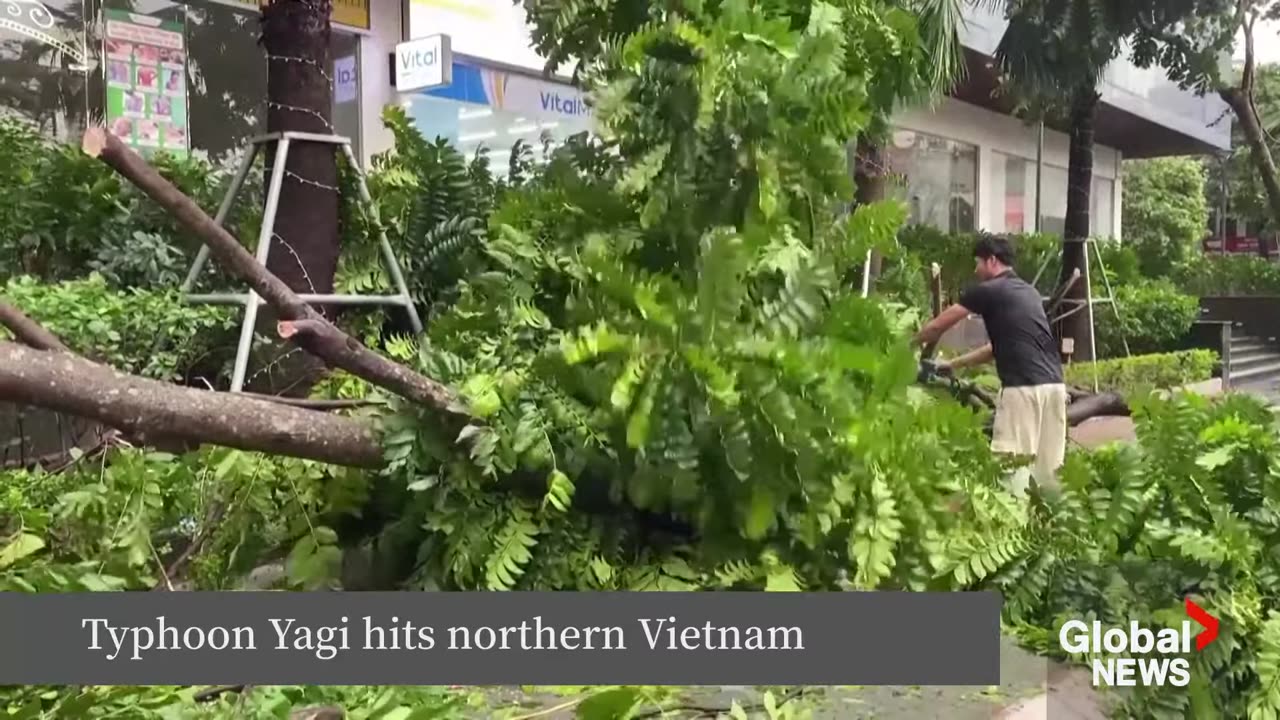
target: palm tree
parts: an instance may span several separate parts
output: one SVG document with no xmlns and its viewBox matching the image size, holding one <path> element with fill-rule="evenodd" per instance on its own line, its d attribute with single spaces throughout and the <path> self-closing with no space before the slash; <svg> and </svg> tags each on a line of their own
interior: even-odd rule
<svg viewBox="0 0 1280 720">
<path fill-rule="evenodd" d="M 1141 68 L 1159 64 L 1185 87 L 1203 91 L 1214 74 L 1214 61 L 1223 41 L 1221 31 L 1202 19 L 1221 16 L 1231 3 L 1226 0 L 980 0 L 988 5 L 1003 8 L 1010 23 L 996 51 L 996 59 L 1008 85 L 1041 118 L 1057 116 L 1069 127 L 1069 150 L 1067 204 L 1063 240 L 1061 281 L 1078 269 L 1084 273 L 1085 241 L 1089 237 L 1095 119 L 1101 98 L 1097 88 L 1109 64 L 1129 46 L 1133 63 Z M 1086 308 L 1069 316 L 1062 324 L 1061 336 L 1074 338 L 1074 358 L 1092 361 L 1094 353 L 1088 330 L 1093 310 Z M 1083 302 L 1088 288 L 1077 282 L 1067 299 Z"/>
<path fill-rule="evenodd" d="M 1114 9 L 1126 0 L 1008 0 L 1006 9 L 1009 25 L 996 50 L 996 60 L 1013 91 L 1035 109 L 1042 119 L 1047 115 L 1064 116 L 1069 130 L 1069 149 L 1066 216 L 1063 235 L 1061 280 L 1065 281 L 1078 268 L 1083 274 L 1086 255 L 1084 242 L 1089 236 L 1095 121 L 1100 100 L 1098 86 L 1108 65 L 1120 54 L 1130 26 Z M 1088 330 L 1092 311 L 1087 307 L 1063 320 L 1061 336 L 1074 338 L 1074 358 L 1089 361 L 1095 357 Z M 1076 283 L 1067 299 L 1081 301 L 1086 300 L 1086 284 Z"/>
</svg>

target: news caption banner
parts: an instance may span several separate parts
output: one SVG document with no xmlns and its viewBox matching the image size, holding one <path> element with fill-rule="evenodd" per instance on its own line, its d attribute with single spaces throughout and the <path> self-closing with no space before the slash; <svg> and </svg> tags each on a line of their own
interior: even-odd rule
<svg viewBox="0 0 1280 720">
<path fill-rule="evenodd" d="M 177 685 L 212 684 L 473 685 L 500 684 L 789 685 L 993 685 L 999 683 L 999 616 L 1002 600 L 998 593 L 833 592 L 829 593 L 503 592 L 317 592 L 0 594 L 0 684 Z"/>
</svg>

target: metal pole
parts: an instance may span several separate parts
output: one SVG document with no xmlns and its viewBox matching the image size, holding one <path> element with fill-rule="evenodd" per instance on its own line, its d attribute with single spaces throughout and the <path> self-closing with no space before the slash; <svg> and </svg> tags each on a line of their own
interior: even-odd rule
<svg viewBox="0 0 1280 720">
<path fill-rule="evenodd" d="M 1083 241 L 1084 261 L 1084 276 L 1086 288 L 1086 296 L 1085 300 L 1087 316 L 1093 373 L 1094 394 L 1100 393 L 1099 382 L 1093 307 L 1093 300 L 1090 273 L 1089 249 L 1092 241 L 1087 237 Z"/>
<path fill-rule="evenodd" d="M 250 145 L 248 150 L 238 169 L 216 214 L 214 222 L 221 227 L 235 202 L 234 201 L 250 170 L 258 152 L 258 145 Z M 196 258 L 181 287 L 181 292 L 186 295 L 193 289 L 210 251 L 208 245 L 202 243 Z"/>
<path fill-rule="evenodd" d="M 1044 137 L 1044 124 L 1042 119 L 1038 127 L 1037 155 L 1036 156 L 1036 175 L 1035 186 L 1036 190 L 1035 203 L 1035 217 L 1034 228 L 1036 233 L 1042 232 L 1042 180 Z"/>
<path fill-rule="evenodd" d="M 257 260 L 264 268 L 267 263 L 271 238 L 273 232 L 283 178 L 285 174 L 286 162 L 290 141 L 287 137 L 278 142 L 272 174 L 257 247 Z M 255 291 L 250 290 L 246 307 L 244 323 L 239 341 L 230 389 L 234 394 L 242 391 L 247 369 L 248 359 L 257 320 L 257 315 L 261 300 Z"/>
<path fill-rule="evenodd" d="M 404 306 L 409 316 L 412 329 L 417 336 L 423 333 L 423 326 L 403 276 L 401 268 L 387 238 L 375 204 L 367 187 L 364 174 L 359 165 L 350 144 L 342 144 L 342 148 L 348 161 L 357 175 L 359 195 L 375 223 L 379 236 L 379 244 L 382 255 L 397 290 L 402 296 Z"/>
</svg>

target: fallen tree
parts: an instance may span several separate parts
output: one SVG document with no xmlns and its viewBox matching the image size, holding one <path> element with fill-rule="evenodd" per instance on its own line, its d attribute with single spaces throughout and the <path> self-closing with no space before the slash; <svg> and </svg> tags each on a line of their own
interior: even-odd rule
<svg viewBox="0 0 1280 720">
<path fill-rule="evenodd" d="M 378 467 L 382 462 L 382 451 L 373 421 L 316 412 L 234 394 L 213 392 L 132 376 L 64 351 L 35 349 L 0 340 L 0 398 L 91 419 L 120 430 L 139 442 L 169 446 L 176 440 L 196 446 L 207 443 L 360 467 Z"/>
</svg>

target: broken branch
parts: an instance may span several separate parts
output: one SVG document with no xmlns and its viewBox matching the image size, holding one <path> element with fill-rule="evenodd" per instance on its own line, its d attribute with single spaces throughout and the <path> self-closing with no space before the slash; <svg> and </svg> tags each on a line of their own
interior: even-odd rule
<svg viewBox="0 0 1280 720">
<path fill-rule="evenodd" d="M 207 443 L 245 450 L 278 454 L 349 466 L 377 468 L 384 462 L 374 423 L 370 421 L 319 413 L 233 394 L 206 391 L 135 377 L 65 352 L 42 351 L 0 340 L 0 399 L 88 418 L 116 428 L 146 443 L 167 443 L 178 440 L 196 445 Z"/>
<path fill-rule="evenodd" d="M 55 335 L 27 316 L 17 308 L 0 299 L 0 324 L 10 330 L 17 340 L 33 348 L 40 350 L 69 351 L 67 347 Z"/>
<path fill-rule="evenodd" d="M 458 398 L 446 386 L 373 352 L 330 323 L 303 301 L 282 281 L 264 267 L 224 228 L 202 210 L 197 204 L 164 178 L 140 156 L 101 127 L 86 130 L 82 144 L 83 151 L 110 166 L 169 212 L 183 226 L 208 246 L 212 255 L 237 277 L 251 286 L 284 320 L 293 324 L 287 331 L 282 323 L 281 334 L 329 364 L 406 398 L 456 416 L 465 416 L 467 412 Z"/>
</svg>

